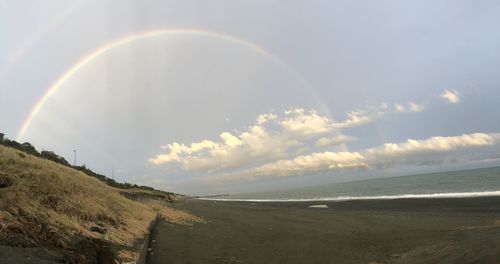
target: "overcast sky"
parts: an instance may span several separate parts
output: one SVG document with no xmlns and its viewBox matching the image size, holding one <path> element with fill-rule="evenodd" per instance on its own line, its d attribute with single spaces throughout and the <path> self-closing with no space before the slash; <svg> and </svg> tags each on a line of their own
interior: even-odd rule
<svg viewBox="0 0 500 264">
<path fill-rule="evenodd" d="M 33 143 L 39 149 L 53 150 L 72 162 L 73 149 L 77 149 L 77 162 L 109 176 L 114 169 L 116 179 L 184 193 L 200 194 L 246 192 L 295 187 L 359 179 L 500 164 L 500 3 L 496 1 L 297 1 L 280 0 L 268 1 L 110 1 L 0 0 L 0 130 L 10 138 Z"/>
</svg>

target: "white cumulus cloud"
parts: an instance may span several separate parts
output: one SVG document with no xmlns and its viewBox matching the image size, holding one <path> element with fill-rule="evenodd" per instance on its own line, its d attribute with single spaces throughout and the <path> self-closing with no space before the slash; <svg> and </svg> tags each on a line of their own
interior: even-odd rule
<svg viewBox="0 0 500 264">
<path fill-rule="evenodd" d="M 223 181 L 236 180 L 255 180 L 265 178 L 299 176 L 308 174 L 329 172 L 341 169 L 355 168 L 366 167 L 364 168 L 383 166 L 396 166 L 400 164 L 420 164 L 420 158 L 425 158 L 425 156 L 434 153 L 451 153 L 458 150 L 465 149 L 496 145 L 500 143 L 500 134 L 473 133 L 457 136 L 441 137 L 441 136 L 420 140 L 414 140 L 410 139 L 405 142 L 399 143 L 388 143 L 376 148 L 372 148 L 354 152 L 327 152 L 315 153 L 308 155 L 299 156 L 293 159 L 281 160 L 244 171 L 228 174 L 208 177 L 209 180 Z"/>
<path fill-rule="evenodd" d="M 167 164 L 179 164 L 186 170 L 195 171 L 214 172 L 231 168 L 241 170 L 252 168 L 262 176 L 267 169 L 273 168 L 276 173 L 279 167 L 287 165 L 284 173 L 299 172 L 301 168 L 306 171 L 310 169 L 314 171 L 316 167 L 325 168 L 337 168 L 354 167 L 370 163 L 360 162 L 359 154 L 365 159 L 372 160 L 365 155 L 372 155 L 381 151 L 376 149 L 362 151 L 353 155 L 347 155 L 351 152 L 344 152 L 340 154 L 333 152 L 317 153 L 319 149 L 341 145 L 343 150 L 347 150 L 346 143 L 354 141 L 354 137 L 342 133 L 343 129 L 361 126 L 372 122 L 390 113 L 398 113 L 421 112 L 425 110 L 425 105 L 412 102 L 405 104 L 395 104 L 393 108 L 384 103 L 377 106 L 366 106 L 347 113 L 345 119 L 341 121 L 336 121 L 313 110 L 306 110 L 302 108 L 293 108 L 281 114 L 267 113 L 259 115 L 250 127 L 243 132 L 233 133 L 225 131 L 219 134 L 218 139 L 207 139 L 187 144 L 178 142 L 172 142 L 163 147 L 163 152 L 149 159 L 150 163 L 157 166 Z M 422 142 L 410 140 L 403 144 L 392 144 L 384 145 L 385 150 L 407 149 Z M 441 138 L 432 138 L 432 142 L 425 142 L 425 147 L 440 142 Z M 324 166 L 329 158 L 333 158 L 331 166 Z M 356 157 L 355 162 L 348 162 L 348 158 Z M 307 165 L 307 161 L 311 161 L 311 165 Z M 272 165 L 274 161 L 280 164 Z M 258 167 L 266 163 L 265 167 Z"/>
<path fill-rule="evenodd" d="M 387 104 L 384 103 L 378 106 L 369 106 L 353 111 L 347 113 L 347 119 L 343 121 L 335 123 L 334 126 L 337 128 L 344 128 L 355 127 L 367 124 L 372 122 L 388 113 L 389 108 Z"/>
<path fill-rule="evenodd" d="M 174 142 L 162 147 L 167 151 L 152 158 L 148 161 L 156 166 L 169 163 L 179 163 L 187 170 L 205 170 L 212 171 L 226 168 L 244 166 L 256 162 L 271 161 L 286 157 L 293 153 L 293 148 L 307 148 L 309 140 L 316 140 L 321 137 L 338 135 L 332 121 L 328 117 L 320 115 L 315 110 L 307 111 L 299 107 L 285 112 L 281 117 L 271 113 L 258 116 L 254 124 L 246 131 L 237 135 L 226 132 L 221 133 L 218 141 L 206 140 L 189 144 L 185 144 Z"/>
<path fill-rule="evenodd" d="M 332 137 L 328 137 L 318 138 L 320 139 L 316 140 L 315 145 L 321 147 L 327 147 L 334 146 L 350 142 L 354 141 L 355 139 L 354 137 L 341 134 L 340 135 Z"/>
<path fill-rule="evenodd" d="M 302 137 L 308 137 L 322 134 L 330 132 L 332 129 L 331 121 L 328 117 L 319 115 L 313 110 L 306 113 L 304 109 L 293 109 L 295 110 L 286 111 L 286 118 L 280 121 L 280 123 L 284 130 L 290 133 L 294 133 Z"/>
<path fill-rule="evenodd" d="M 457 104 L 461 101 L 461 97 L 460 93 L 455 90 L 446 90 L 440 95 L 447 103 Z"/>
</svg>

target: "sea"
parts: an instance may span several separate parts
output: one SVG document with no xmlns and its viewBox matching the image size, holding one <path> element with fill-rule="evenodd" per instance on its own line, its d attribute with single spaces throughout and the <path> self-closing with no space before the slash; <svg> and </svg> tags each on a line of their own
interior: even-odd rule
<svg viewBox="0 0 500 264">
<path fill-rule="evenodd" d="M 312 187 L 279 191 L 228 195 L 223 196 L 202 198 L 207 200 L 234 201 L 269 202 L 314 201 L 335 201 L 358 200 L 381 199 L 422 198 L 450 198 L 490 196 L 500 196 L 500 167 L 474 169 L 405 176 L 365 180 L 330 184 Z"/>
</svg>

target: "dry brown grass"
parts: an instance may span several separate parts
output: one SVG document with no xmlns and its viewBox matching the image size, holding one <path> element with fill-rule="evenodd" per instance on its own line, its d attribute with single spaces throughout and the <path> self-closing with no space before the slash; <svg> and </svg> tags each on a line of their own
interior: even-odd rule
<svg viewBox="0 0 500 264">
<path fill-rule="evenodd" d="M 185 213 L 163 207 L 160 203 L 149 204 L 130 200 L 121 195 L 119 190 L 108 186 L 98 180 L 73 169 L 8 148 L 0 145 L 0 238 L 11 238 L 16 236 L 40 246 L 52 247 L 70 250 L 77 237 L 97 238 L 106 239 L 114 244 L 132 247 L 136 241 L 144 236 L 150 223 L 156 216 L 158 211 L 162 211 L 166 219 L 183 219 L 176 222 L 198 221 L 198 219 Z M 90 231 L 89 227 L 97 223 L 104 225 L 108 230 L 106 236 Z M 135 257 L 133 252 L 120 252 L 121 256 Z M 172 215 L 181 215 L 176 218 Z"/>
<path fill-rule="evenodd" d="M 204 219 L 193 215 L 186 212 L 169 207 L 163 205 L 163 203 L 156 201 L 149 201 L 148 204 L 159 214 L 161 218 L 170 223 L 175 224 L 181 224 L 183 225 L 197 223 L 207 223 Z"/>
</svg>

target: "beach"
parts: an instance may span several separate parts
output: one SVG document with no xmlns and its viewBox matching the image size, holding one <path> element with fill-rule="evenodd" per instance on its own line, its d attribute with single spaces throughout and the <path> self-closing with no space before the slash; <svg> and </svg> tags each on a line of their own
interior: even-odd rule
<svg viewBox="0 0 500 264">
<path fill-rule="evenodd" d="M 147 264 L 170 263 L 372 263 L 498 263 L 500 259 L 500 197 L 478 197 L 472 198 L 401 199 L 385 200 L 365 200 L 334 202 L 244 202 L 212 201 L 192 199 L 183 199 L 177 202 L 173 206 L 205 219 L 205 223 L 198 223 L 190 225 L 179 225 L 160 222 L 152 232 Z M 311 208 L 312 205 L 320 205 L 319 208 Z"/>
</svg>

